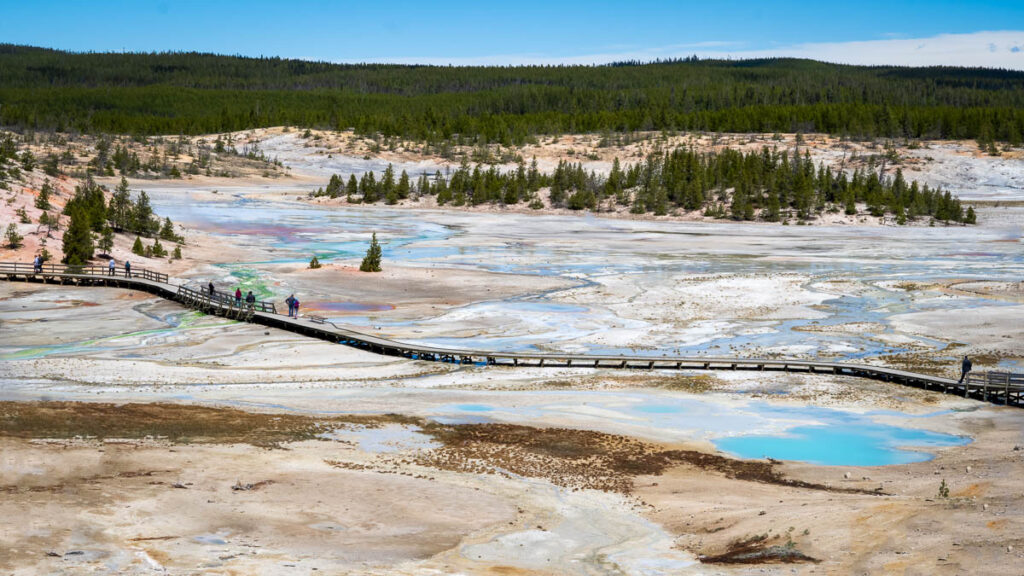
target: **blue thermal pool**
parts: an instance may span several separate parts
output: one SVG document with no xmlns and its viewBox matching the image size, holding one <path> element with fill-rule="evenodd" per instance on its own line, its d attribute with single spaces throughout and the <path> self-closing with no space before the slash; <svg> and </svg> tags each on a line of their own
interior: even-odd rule
<svg viewBox="0 0 1024 576">
<path fill-rule="evenodd" d="M 736 457 L 750 459 L 770 458 L 826 465 L 851 466 L 876 466 L 929 461 L 937 448 L 963 445 L 971 442 L 968 437 L 922 429 L 914 424 L 943 414 L 910 415 L 898 412 L 875 412 L 861 413 L 809 406 L 779 406 L 763 402 L 751 402 L 739 405 L 676 395 L 620 392 L 541 393 L 541 402 L 518 393 L 486 393 L 489 404 L 461 403 L 441 405 L 432 410 L 444 421 L 463 422 L 466 415 L 476 414 L 474 421 L 512 422 L 522 423 L 555 421 L 572 426 L 592 427 L 607 430 L 609 425 L 626 433 L 663 439 L 711 441 L 719 450 Z"/>
</svg>

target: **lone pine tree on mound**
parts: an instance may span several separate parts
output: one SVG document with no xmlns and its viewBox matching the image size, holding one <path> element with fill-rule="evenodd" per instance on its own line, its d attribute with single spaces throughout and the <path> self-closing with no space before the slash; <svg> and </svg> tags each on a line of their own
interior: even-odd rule
<svg viewBox="0 0 1024 576">
<path fill-rule="evenodd" d="M 376 237 L 376 233 L 374 231 L 372 238 L 371 243 L 363 260 L 360 266 L 360 271 L 367 272 L 381 272 L 381 259 L 382 251 Z"/>
</svg>

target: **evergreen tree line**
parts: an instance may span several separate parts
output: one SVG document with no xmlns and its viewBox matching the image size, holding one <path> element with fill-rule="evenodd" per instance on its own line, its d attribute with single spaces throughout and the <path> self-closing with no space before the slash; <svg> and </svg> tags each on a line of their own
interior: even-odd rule
<svg viewBox="0 0 1024 576">
<path fill-rule="evenodd" d="M 134 233 L 137 237 L 132 251 L 141 255 L 163 256 L 167 254 L 158 240 L 163 240 L 180 244 L 185 240 L 175 233 L 173 223 L 169 218 L 160 219 L 154 212 L 145 191 L 141 191 L 135 199 L 131 198 L 127 180 L 123 177 L 107 202 L 105 188 L 97 184 L 90 176 L 76 187 L 73 197 L 65 204 L 64 213 L 70 220 L 63 238 L 64 264 L 83 265 L 93 257 L 97 247 L 104 252 L 112 248 L 115 232 Z M 154 244 L 148 253 L 142 248 L 140 237 L 154 238 Z M 175 248 L 175 254 L 180 258 L 180 249 Z"/>
<path fill-rule="evenodd" d="M 0 44 L 0 124 L 19 127 L 129 134 L 200 134 L 281 125 L 338 129 L 439 142 L 456 137 L 508 144 L 520 144 L 539 134 L 649 130 L 692 130 L 734 132 L 824 132 L 855 137 L 964 138 L 1020 144 L 1024 134 L 1024 73 L 1016 71 L 942 67 L 920 68 L 846 66 L 791 59 L 732 61 L 686 59 L 645 64 L 631 63 L 603 66 L 450 67 L 446 66 L 348 65 L 267 58 L 248 58 L 191 53 L 135 54 L 80 54 Z M 129 157 L 122 162 L 130 168 L 135 162 Z"/>
<path fill-rule="evenodd" d="M 797 150 L 789 152 L 764 147 L 761 151 L 745 152 L 729 149 L 715 153 L 701 153 L 688 146 L 664 152 L 654 151 L 644 161 L 623 166 L 616 157 L 608 176 L 586 171 L 581 163 L 561 161 L 551 174 L 539 172 L 535 158 L 528 168 L 522 161 L 513 169 L 503 171 L 496 167 L 471 166 L 465 161 L 451 173 L 420 174 L 414 181 L 404 170 L 398 177 L 390 164 L 380 177 L 369 171 L 358 179 L 353 174 L 346 180 L 334 174 L 327 186 L 313 194 L 335 198 L 344 196 L 351 202 L 373 203 L 383 201 L 390 204 L 415 195 L 434 195 L 440 205 L 526 204 L 535 209 L 545 206 L 537 193 L 547 187 L 553 207 L 597 211 L 629 206 L 631 213 L 665 215 L 675 210 L 702 211 L 706 216 L 775 222 L 793 217 L 803 221 L 827 212 L 843 211 L 848 215 L 856 215 L 861 204 L 874 216 L 892 215 L 900 225 L 925 216 L 941 222 L 976 223 L 975 212 L 946 191 L 906 180 L 899 168 L 890 178 L 879 171 L 857 168 L 850 173 L 814 163 L 806 152 L 801 156 Z"/>
</svg>

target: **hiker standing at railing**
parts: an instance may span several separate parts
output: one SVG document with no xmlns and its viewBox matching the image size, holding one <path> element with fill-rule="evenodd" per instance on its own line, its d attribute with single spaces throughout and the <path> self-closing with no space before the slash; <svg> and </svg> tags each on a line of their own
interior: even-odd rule
<svg viewBox="0 0 1024 576">
<path fill-rule="evenodd" d="M 43 262 L 41 256 L 36 255 L 33 263 L 34 269 L 34 273 L 42 273 L 42 264 Z"/>
<path fill-rule="evenodd" d="M 241 287 L 236 287 L 235 298 L 235 305 L 239 308 L 241 304 L 242 294 L 240 288 Z"/>
<path fill-rule="evenodd" d="M 253 309 L 256 301 L 256 298 L 251 290 L 250 290 L 246 296 L 246 302 L 249 309 Z"/>
<path fill-rule="evenodd" d="M 972 368 L 972 363 L 966 354 L 962 361 L 960 378 L 958 383 L 962 383 Z"/>
<path fill-rule="evenodd" d="M 126 260 L 124 265 L 125 271 L 125 276 L 126 278 L 130 278 L 132 277 L 131 270 L 131 266 L 130 262 Z"/>
<path fill-rule="evenodd" d="M 108 275 L 113 276 L 115 276 L 116 268 L 116 264 L 115 260 L 112 256 L 109 261 L 108 268 Z"/>
<path fill-rule="evenodd" d="M 214 284 L 213 284 L 211 280 L 208 285 L 209 296 L 212 298 L 214 296 L 215 290 Z"/>
</svg>

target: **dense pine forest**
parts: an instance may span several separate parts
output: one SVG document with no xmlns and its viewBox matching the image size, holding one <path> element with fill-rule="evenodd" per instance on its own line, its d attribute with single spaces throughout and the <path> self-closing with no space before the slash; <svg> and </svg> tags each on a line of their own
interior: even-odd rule
<svg viewBox="0 0 1024 576">
<path fill-rule="evenodd" d="M 552 174 L 539 172 L 535 161 L 528 167 L 523 163 L 509 171 L 470 165 L 466 162 L 450 174 L 421 175 L 413 181 L 405 171 L 397 176 L 390 165 L 383 174 L 364 173 L 359 180 L 351 174 L 347 182 L 335 174 L 326 188 L 318 190 L 313 196 L 344 197 L 350 202 L 394 204 L 413 195 L 435 195 L 438 205 L 527 204 L 534 209 L 545 207 L 537 192 L 546 187 L 552 207 L 596 211 L 627 205 L 633 214 L 667 215 L 670 211 L 701 211 L 709 217 L 778 222 L 794 216 L 799 223 L 828 211 L 856 215 L 860 203 L 874 216 L 893 215 L 899 225 L 924 217 L 943 222 L 976 223 L 973 207 L 966 210 L 950 193 L 906 181 L 899 169 L 890 179 L 872 170 L 834 173 L 829 167 L 814 164 L 810 157 L 765 148 L 758 152 L 723 151 L 719 153 L 699 153 L 691 148 L 681 147 L 671 151 L 651 153 L 644 162 L 622 166 L 616 158 L 607 177 L 584 170 L 582 164 L 561 161 Z"/>
<path fill-rule="evenodd" d="M 249 58 L 193 53 L 128 54 L 76 53 L 0 44 L 0 126 L 129 134 L 201 134 L 280 125 L 342 129 L 427 140 L 460 139 L 518 145 L 539 134 L 652 130 L 697 130 L 731 132 L 824 132 L 851 137 L 964 138 L 1020 144 L 1024 133 L 1024 72 L 988 69 L 873 67 L 846 66 L 791 59 L 732 61 L 690 59 L 650 63 L 628 62 L 599 66 L 452 67 L 445 66 L 347 65 L 274 58 Z"/>
</svg>

